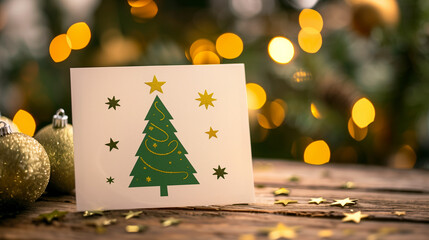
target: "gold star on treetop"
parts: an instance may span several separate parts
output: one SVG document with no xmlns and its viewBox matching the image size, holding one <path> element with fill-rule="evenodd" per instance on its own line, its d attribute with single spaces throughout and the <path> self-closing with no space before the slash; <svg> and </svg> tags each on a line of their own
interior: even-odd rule
<svg viewBox="0 0 429 240">
<path fill-rule="evenodd" d="M 205 105 L 205 106 L 207 110 L 209 105 L 213 107 L 214 107 L 213 103 L 212 102 L 217 100 L 211 97 L 214 93 L 209 94 L 208 95 L 207 90 L 205 90 L 204 94 L 198 93 L 200 97 L 201 98 L 194 99 L 200 101 L 200 105 L 199 106 Z"/>
<path fill-rule="evenodd" d="M 151 87 L 150 92 L 151 93 L 155 91 L 159 91 L 159 92 L 163 93 L 161 86 L 165 84 L 167 82 L 158 82 L 157 78 L 156 77 L 155 75 L 152 82 L 145 82 L 145 84 Z"/>
<path fill-rule="evenodd" d="M 270 240 L 275 240 L 283 238 L 288 239 L 292 239 L 296 237 L 296 229 L 299 227 L 288 227 L 281 223 L 278 223 L 276 227 L 271 229 L 268 233 L 268 236 Z"/>
<path fill-rule="evenodd" d="M 275 201 L 274 205 L 275 204 L 284 204 L 282 205 L 286 206 L 290 203 L 298 203 L 298 201 L 296 200 L 284 199 L 286 200 L 279 200 Z"/>
<path fill-rule="evenodd" d="M 289 195 L 290 192 L 291 191 L 285 188 L 280 188 L 278 189 L 273 192 L 275 195 L 275 196 L 284 195 Z"/>
<path fill-rule="evenodd" d="M 343 207 L 347 205 L 355 205 L 357 200 L 358 199 L 354 199 L 347 198 L 340 200 L 335 200 L 335 202 L 330 204 L 333 206 L 337 206 L 339 205 Z"/>
<path fill-rule="evenodd" d="M 309 204 L 314 203 L 318 205 L 321 203 L 326 201 L 326 199 L 324 199 L 321 197 L 317 198 L 310 198 L 312 199 L 308 202 Z"/>
<path fill-rule="evenodd" d="M 134 212 L 135 211 L 129 211 L 128 213 L 124 213 L 121 215 L 125 216 L 126 221 L 127 220 L 130 219 L 134 217 L 138 217 L 141 213 L 142 215 L 142 211 L 138 211 Z"/>
<path fill-rule="evenodd" d="M 342 219 L 343 222 L 350 221 L 355 221 L 353 222 L 358 223 L 364 218 L 366 218 L 370 215 L 362 214 L 361 215 L 361 211 L 359 211 L 355 213 L 342 213 L 346 216 Z"/>
<path fill-rule="evenodd" d="M 216 133 L 220 130 L 213 130 L 211 126 L 210 129 L 210 130 L 206 132 L 205 133 L 209 135 L 209 139 L 212 137 L 218 138 L 217 137 Z"/>
<path fill-rule="evenodd" d="M 406 212 L 404 211 L 396 211 L 392 214 L 399 216 L 402 216 L 406 214 Z"/>
</svg>

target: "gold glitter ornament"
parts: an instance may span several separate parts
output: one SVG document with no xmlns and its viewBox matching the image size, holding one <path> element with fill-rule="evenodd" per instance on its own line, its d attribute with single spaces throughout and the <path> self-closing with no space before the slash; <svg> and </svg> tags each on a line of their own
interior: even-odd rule
<svg viewBox="0 0 429 240">
<path fill-rule="evenodd" d="M 20 132 L 20 131 L 17 125 L 10 119 L 1 115 L 1 112 L 0 115 L 0 121 L 3 121 L 7 123 L 10 127 L 12 131 L 13 132 Z"/>
<path fill-rule="evenodd" d="M 31 137 L 21 133 L 13 133 L 9 125 L 5 121 L 0 121 L 0 210 L 14 210 L 25 206 L 33 202 L 42 195 L 46 188 L 50 177 L 50 165 L 47 153 L 41 144 Z"/>
<path fill-rule="evenodd" d="M 74 164 L 73 141 L 73 125 L 67 124 L 68 118 L 63 109 L 59 109 L 53 117 L 53 124 L 43 128 L 33 137 L 40 142 L 44 147 L 49 157 L 51 168 L 51 177 L 48 185 L 48 189 L 59 193 L 70 193 L 75 187 Z"/>
</svg>

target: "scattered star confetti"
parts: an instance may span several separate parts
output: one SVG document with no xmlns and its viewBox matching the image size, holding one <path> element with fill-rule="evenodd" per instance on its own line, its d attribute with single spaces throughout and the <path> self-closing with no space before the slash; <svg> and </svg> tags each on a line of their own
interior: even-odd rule
<svg viewBox="0 0 429 240">
<path fill-rule="evenodd" d="M 291 191 L 285 188 L 280 188 L 278 189 L 273 192 L 275 196 L 284 195 L 289 195 L 290 192 Z"/>
<path fill-rule="evenodd" d="M 205 133 L 209 135 L 209 139 L 211 139 L 213 137 L 217 138 L 217 137 L 216 133 L 220 130 L 213 130 L 211 126 L 210 129 L 210 130 L 206 132 Z"/>
<path fill-rule="evenodd" d="M 288 179 L 288 181 L 293 182 L 299 182 L 300 179 L 299 176 L 293 175 Z"/>
<path fill-rule="evenodd" d="M 127 225 L 125 228 L 126 232 L 130 233 L 134 233 L 145 232 L 148 228 L 148 226 L 140 225 Z"/>
<path fill-rule="evenodd" d="M 321 238 L 329 238 L 333 236 L 333 234 L 332 230 L 326 229 L 324 230 L 320 230 L 318 233 L 318 237 Z"/>
<path fill-rule="evenodd" d="M 361 215 L 361 211 L 357 211 L 359 212 L 351 213 L 342 213 L 346 216 L 341 220 L 344 222 L 350 221 L 354 221 L 356 223 L 360 223 L 361 219 L 366 218 L 370 215 L 362 214 Z"/>
<path fill-rule="evenodd" d="M 127 220 L 130 219 L 134 217 L 137 217 L 144 212 L 140 211 L 133 212 L 135 211 L 129 211 L 128 213 L 124 213 L 121 215 L 125 216 L 126 221 Z"/>
<path fill-rule="evenodd" d="M 156 77 L 155 75 L 152 82 L 145 82 L 146 85 L 150 86 L 151 90 L 150 88 L 150 93 L 154 92 L 155 91 L 160 91 L 158 92 L 163 93 L 161 86 L 165 84 L 167 82 L 159 82 Z"/>
<path fill-rule="evenodd" d="M 298 227 L 288 227 L 281 223 L 278 223 L 276 227 L 269 230 L 268 234 L 268 238 L 271 240 L 275 240 L 283 238 L 288 239 L 292 239 L 296 237 L 296 231 Z"/>
<path fill-rule="evenodd" d="M 286 206 L 290 203 L 298 203 L 298 201 L 296 200 L 292 200 L 286 199 L 284 200 L 279 200 L 275 201 L 274 205 L 275 204 L 284 204 L 282 205 Z"/>
<path fill-rule="evenodd" d="M 36 221 L 44 222 L 49 224 L 53 222 L 53 220 L 59 220 L 65 217 L 68 213 L 67 211 L 61 211 L 55 210 L 49 213 L 40 214 L 37 218 L 33 219 Z"/>
<path fill-rule="evenodd" d="M 392 214 L 399 216 L 403 216 L 406 215 L 406 212 L 404 211 L 396 211 Z"/>
<path fill-rule="evenodd" d="M 108 145 L 110 149 L 108 150 L 111 151 L 113 150 L 111 149 L 118 149 L 117 144 L 120 142 L 118 141 L 113 141 L 112 138 L 110 138 L 110 142 L 105 144 L 107 147 Z"/>
<path fill-rule="evenodd" d="M 343 207 L 347 205 L 355 205 L 357 200 L 358 199 L 354 199 L 347 198 L 340 200 L 334 200 L 336 201 L 330 204 L 333 206 L 339 206 L 339 205 Z"/>
<path fill-rule="evenodd" d="M 318 205 L 321 203 L 326 201 L 327 200 L 322 198 L 324 197 L 321 197 L 317 198 L 311 198 L 309 202 L 308 202 L 309 204 L 314 203 Z"/>
<path fill-rule="evenodd" d="M 104 215 L 104 211 L 102 210 L 95 210 L 91 211 L 86 211 L 83 213 L 83 217 L 87 217 L 97 215 L 102 216 Z"/>
<path fill-rule="evenodd" d="M 97 232 L 100 233 L 106 232 L 104 226 L 107 226 L 116 223 L 117 220 L 115 219 L 110 219 L 105 217 L 101 217 L 93 220 L 88 220 L 86 221 L 86 225 L 95 227 Z"/>
<path fill-rule="evenodd" d="M 342 185 L 342 188 L 346 189 L 350 189 L 355 188 L 355 183 L 350 181 L 348 181 Z"/>
<path fill-rule="evenodd" d="M 105 178 L 107 179 L 106 183 L 110 183 L 108 184 L 114 183 L 114 178 L 113 178 L 110 176 L 109 178 Z"/>
<path fill-rule="evenodd" d="M 118 107 L 121 106 L 117 103 L 121 100 L 119 99 L 116 100 L 114 95 L 112 98 L 108 98 L 108 102 L 104 103 L 108 105 L 109 105 L 108 109 L 113 108 L 115 111 L 117 106 Z"/>
<path fill-rule="evenodd" d="M 252 234 L 243 234 L 245 235 L 241 235 L 239 238 L 239 240 L 254 240 L 256 239 L 254 235 Z"/>
<path fill-rule="evenodd" d="M 162 226 L 167 227 L 177 225 L 181 223 L 181 220 L 179 219 L 175 219 L 177 218 L 170 217 L 170 218 L 162 220 L 161 219 Z"/>
<path fill-rule="evenodd" d="M 219 179 L 221 176 L 224 180 L 226 178 L 223 176 L 229 174 L 226 172 L 225 171 L 226 168 L 221 168 L 219 164 L 217 169 L 215 168 L 212 169 L 216 172 L 212 174 L 215 175 L 217 175 L 217 179 Z"/>
<path fill-rule="evenodd" d="M 194 99 L 200 101 L 200 106 L 204 105 L 206 108 L 207 110 L 209 105 L 213 107 L 214 107 L 213 103 L 211 102 L 218 100 L 213 98 L 212 97 L 213 93 L 209 94 L 208 95 L 207 90 L 205 90 L 204 94 L 198 93 L 200 97 L 201 98 Z"/>
</svg>

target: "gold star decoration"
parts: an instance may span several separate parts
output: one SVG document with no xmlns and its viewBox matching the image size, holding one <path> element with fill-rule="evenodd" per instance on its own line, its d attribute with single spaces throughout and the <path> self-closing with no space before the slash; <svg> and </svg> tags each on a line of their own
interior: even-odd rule
<svg viewBox="0 0 429 240">
<path fill-rule="evenodd" d="M 207 110 L 209 105 L 213 107 L 214 107 L 213 103 L 211 102 L 218 100 L 211 97 L 214 93 L 209 94 L 208 95 L 207 90 L 205 90 L 204 94 L 198 93 L 200 97 L 201 98 L 194 99 L 200 101 L 200 105 L 199 106 L 205 105 L 205 106 Z"/>
<path fill-rule="evenodd" d="M 332 230 L 326 229 L 324 230 L 320 230 L 318 233 L 318 237 L 321 238 L 329 238 L 333 236 L 333 234 Z"/>
<path fill-rule="evenodd" d="M 103 217 L 98 218 L 93 220 L 88 220 L 86 221 L 86 225 L 95 227 L 97 232 L 100 233 L 106 232 L 104 226 L 107 226 L 116 223 L 117 219 L 110 219 L 103 216 Z"/>
<path fill-rule="evenodd" d="M 361 211 L 357 211 L 359 212 L 351 213 L 342 213 L 346 216 L 341 220 L 344 222 L 350 221 L 354 221 L 356 223 L 360 223 L 361 219 L 366 218 L 370 215 L 362 214 Z"/>
<path fill-rule="evenodd" d="M 110 176 L 109 178 L 105 178 L 108 180 L 105 182 L 111 184 L 114 183 L 114 178 L 113 178 Z"/>
<path fill-rule="evenodd" d="M 140 211 L 133 212 L 135 211 L 129 211 L 128 213 L 124 213 L 121 215 L 125 216 L 126 221 L 127 220 L 130 219 L 134 217 L 137 217 L 144 212 Z"/>
<path fill-rule="evenodd" d="M 276 204 L 284 204 L 282 205 L 286 206 L 290 203 L 298 203 L 298 201 L 296 200 L 285 199 L 283 200 L 278 200 L 273 203 Z"/>
<path fill-rule="evenodd" d="M 95 210 L 91 211 L 86 211 L 83 213 L 83 217 L 87 217 L 97 215 L 102 216 L 104 215 L 104 211 L 102 210 Z"/>
<path fill-rule="evenodd" d="M 397 216 L 402 216 L 406 215 L 406 212 L 404 211 L 395 211 L 393 214 Z"/>
<path fill-rule="evenodd" d="M 146 85 L 150 86 L 151 90 L 150 88 L 150 93 L 151 93 L 155 91 L 159 91 L 159 92 L 163 93 L 161 86 L 165 84 L 167 82 L 159 82 L 156 77 L 155 75 L 152 82 L 145 82 Z"/>
<path fill-rule="evenodd" d="M 324 197 L 321 197 L 317 198 L 311 198 L 309 202 L 308 202 L 309 204 L 314 203 L 318 205 L 321 203 L 326 201 L 327 200 L 322 198 Z"/>
<path fill-rule="evenodd" d="M 146 179 L 147 182 L 151 182 L 151 178 L 148 176 Z"/>
<path fill-rule="evenodd" d="M 127 225 L 125 228 L 126 232 L 130 233 L 134 233 L 145 232 L 148 228 L 148 226 L 140 225 Z"/>
<path fill-rule="evenodd" d="M 43 222 L 50 224 L 54 221 L 52 220 L 59 220 L 65 217 L 68 213 L 67 211 L 61 211 L 55 210 L 53 211 L 48 213 L 40 214 L 36 219 L 35 217 L 34 221 Z"/>
<path fill-rule="evenodd" d="M 273 192 L 275 196 L 283 195 L 287 195 L 285 196 L 289 195 L 290 192 L 291 191 L 285 188 L 280 188 L 278 189 Z"/>
<path fill-rule="evenodd" d="M 117 143 L 118 145 L 119 141 L 113 141 L 111 137 L 110 139 L 110 142 L 105 144 L 105 145 L 109 147 L 109 151 L 112 151 L 112 149 L 116 149 L 119 150 L 117 146 Z"/>
<path fill-rule="evenodd" d="M 108 105 L 109 105 L 108 109 L 113 108 L 115 111 L 117 106 L 118 107 L 121 106 L 117 103 L 121 100 L 119 99 L 116 100 L 114 95 L 112 98 L 108 98 L 108 102 L 104 103 Z"/>
<path fill-rule="evenodd" d="M 210 129 L 210 130 L 206 132 L 205 133 L 209 135 L 209 139 L 213 137 L 217 138 L 217 137 L 216 133 L 220 130 L 213 130 L 211 126 Z"/>
<path fill-rule="evenodd" d="M 298 227 L 288 227 L 281 223 L 278 223 L 276 227 L 271 229 L 268 233 L 268 236 L 270 240 L 275 240 L 283 238 L 288 239 L 292 239 L 296 237 L 296 231 Z"/>
<path fill-rule="evenodd" d="M 355 187 L 355 183 L 350 181 L 345 182 L 342 186 L 342 188 L 347 189 L 353 189 Z"/>
<path fill-rule="evenodd" d="M 343 207 L 347 205 L 355 205 L 357 200 L 359 199 L 355 199 L 345 198 L 346 199 L 338 200 L 334 200 L 336 201 L 330 204 L 333 206 L 341 206 Z"/>
<path fill-rule="evenodd" d="M 181 223 L 181 220 L 179 219 L 175 219 L 177 218 L 170 217 L 170 218 L 162 220 L 161 219 L 162 226 L 167 227 L 177 225 Z"/>
<path fill-rule="evenodd" d="M 157 146 L 156 142 L 155 144 L 154 142 L 153 147 L 156 148 Z"/>
</svg>

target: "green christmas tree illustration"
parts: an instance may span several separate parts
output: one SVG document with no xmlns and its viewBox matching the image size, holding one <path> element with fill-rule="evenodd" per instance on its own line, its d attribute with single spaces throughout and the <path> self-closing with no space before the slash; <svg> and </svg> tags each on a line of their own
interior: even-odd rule
<svg viewBox="0 0 429 240">
<path fill-rule="evenodd" d="M 129 186 L 130 187 L 160 186 L 161 192 L 161 196 L 168 196 L 167 185 L 177 185 L 200 184 L 193 174 L 197 172 L 186 157 L 187 152 L 181 143 L 177 138 L 175 134 L 176 130 L 173 126 L 170 121 L 172 117 L 158 96 L 156 96 L 148 113 L 145 119 L 149 121 L 146 126 L 143 132 L 145 136 L 136 154 L 138 158 L 129 176 L 134 176 Z"/>
</svg>

